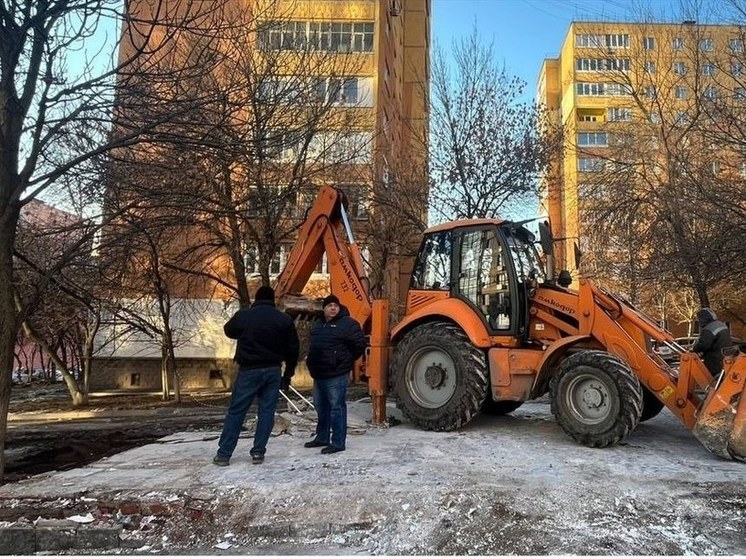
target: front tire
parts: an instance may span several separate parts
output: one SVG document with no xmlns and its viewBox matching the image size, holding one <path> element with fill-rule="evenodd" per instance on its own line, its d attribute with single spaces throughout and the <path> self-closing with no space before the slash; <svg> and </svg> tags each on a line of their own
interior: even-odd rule
<svg viewBox="0 0 746 559">
<path fill-rule="evenodd" d="M 603 351 L 589 350 L 574 354 L 561 362 L 550 383 L 551 409 L 562 429 L 580 444 L 592 447 L 607 447 L 620 443 L 638 424 L 643 410 L 643 393 L 639 380 L 625 363 L 615 356 Z"/>
<path fill-rule="evenodd" d="M 397 401 L 397 406 L 412 423 L 425 430 L 448 431 L 460 428 L 478 414 L 487 394 L 488 376 L 485 353 L 472 345 L 469 339 L 460 328 L 448 322 L 430 322 L 416 327 L 404 336 L 397 346 L 392 363 L 393 391 Z"/>
</svg>

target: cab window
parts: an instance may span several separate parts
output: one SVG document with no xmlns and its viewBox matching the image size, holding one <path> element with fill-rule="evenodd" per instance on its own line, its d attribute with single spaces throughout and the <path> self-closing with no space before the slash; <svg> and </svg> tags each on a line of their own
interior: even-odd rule
<svg viewBox="0 0 746 559">
<path fill-rule="evenodd" d="M 446 291 L 450 290 L 451 270 L 452 236 L 451 231 L 445 231 L 432 234 L 427 236 L 424 241 L 413 272 L 412 289 L 439 290 Z"/>
</svg>

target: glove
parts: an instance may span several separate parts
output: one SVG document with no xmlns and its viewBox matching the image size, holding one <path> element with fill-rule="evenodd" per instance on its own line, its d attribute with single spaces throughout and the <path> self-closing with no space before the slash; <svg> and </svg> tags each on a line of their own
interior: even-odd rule
<svg viewBox="0 0 746 559">
<path fill-rule="evenodd" d="M 281 380 L 281 389 L 282 391 L 286 391 L 290 388 L 291 380 L 292 377 L 288 376 L 283 376 Z"/>
</svg>

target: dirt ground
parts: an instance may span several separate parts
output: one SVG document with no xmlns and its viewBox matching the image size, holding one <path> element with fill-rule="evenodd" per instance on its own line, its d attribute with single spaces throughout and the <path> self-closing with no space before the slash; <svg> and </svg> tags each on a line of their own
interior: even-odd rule
<svg viewBox="0 0 746 559">
<path fill-rule="evenodd" d="M 607 449 L 587 449 L 572 442 L 556 424 L 545 401 L 529 402 L 507 417 L 480 416 L 460 431 L 445 433 L 422 432 L 405 421 L 384 430 L 369 426 L 370 402 L 350 401 L 350 433 L 347 451 L 330 457 L 302 448 L 313 427 L 312 417 L 281 413 L 263 466 L 251 465 L 246 454 L 250 444 L 251 422 L 229 467 L 221 469 L 210 464 L 223 416 L 218 400 L 195 407 L 156 406 L 135 411 L 133 399 L 116 416 L 101 411 L 98 417 L 49 422 L 40 413 L 16 413 L 10 427 L 14 437 L 33 439 L 35 433 L 99 438 L 113 431 L 148 433 L 159 439 L 66 471 L 44 473 L 0 488 L 3 513 L 35 517 L 91 513 L 97 522 L 126 524 L 124 536 L 135 543 L 130 553 L 189 554 L 356 555 L 410 554 L 481 555 L 741 555 L 746 549 L 746 464 L 722 460 L 708 453 L 669 411 L 641 425 L 622 445 Z M 401 417 L 390 407 L 392 418 Z"/>
</svg>

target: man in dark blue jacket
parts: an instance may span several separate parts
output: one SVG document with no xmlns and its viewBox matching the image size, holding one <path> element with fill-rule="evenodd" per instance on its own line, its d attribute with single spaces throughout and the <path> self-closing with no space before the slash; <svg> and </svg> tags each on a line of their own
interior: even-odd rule
<svg viewBox="0 0 746 559">
<path fill-rule="evenodd" d="M 227 466 L 237 443 L 244 419 L 255 397 L 258 397 L 258 416 L 253 446 L 250 452 L 254 465 L 263 462 L 267 444 L 274 424 L 274 416 L 281 386 L 288 386 L 297 364 L 299 344 L 296 328 L 291 317 L 275 308 L 273 288 L 263 286 L 256 293 L 255 302 L 251 307 L 239 310 L 224 326 L 225 335 L 238 341 L 234 359 L 239 366 L 239 371 L 233 386 L 230 405 L 225 420 L 217 453 L 213 460 L 216 465 Z M 286 373 L 281 374 L 281 364 L 284 360 Z"/>
<path fill-rule="evenodd" d="M 324 319 L 315 323 L 310 333 L 310 343 L 307 361 L 307 365 L 314 382 L 314 403 L 318 418 L 315 438 L 303 445 L 308 448 L 323 447 L 321 453 L 330 454 L 345 450 L 347 423 L 346 394 L 350 373 L 356 360 L 362 356 L 367 344 L 365 336 L 359 324 L 349 316 L 348 310 L 340 304 L 336 296 L 330 295 L 323 300 Z"/>
<path fill-rule="evenodd" d="M 700 331 L 700 335 L 693 347 L 692 351 L 702 354 L 704 363 L 713 376 L 719 375 L 722 370 L 724 358 L 722 351 L 725 348 L 732 345 L 730 333 L 728 326 L 720 320 L 711 308 L 706 307 L 699 310 L 697 314 L 697 320 L 699 324 Z"/>
</svg>

